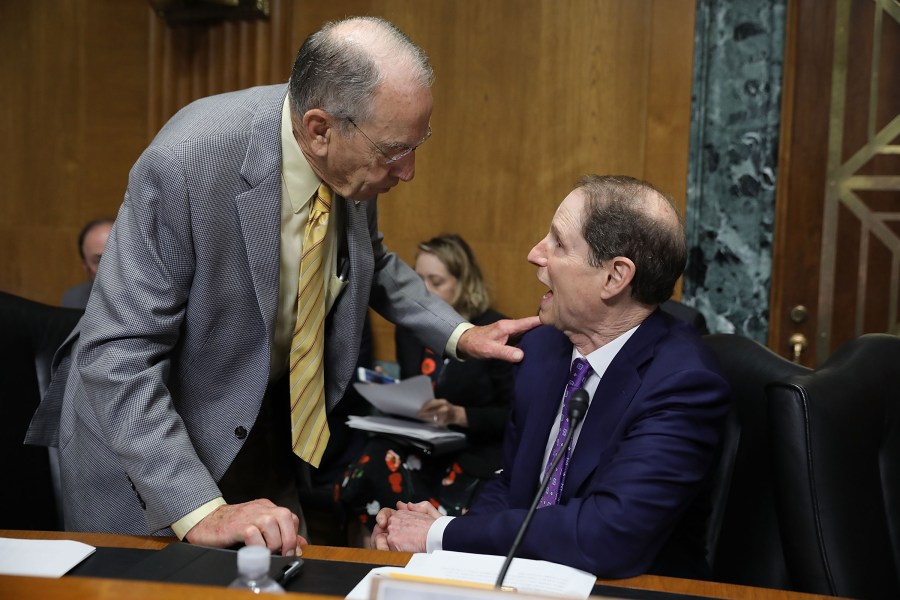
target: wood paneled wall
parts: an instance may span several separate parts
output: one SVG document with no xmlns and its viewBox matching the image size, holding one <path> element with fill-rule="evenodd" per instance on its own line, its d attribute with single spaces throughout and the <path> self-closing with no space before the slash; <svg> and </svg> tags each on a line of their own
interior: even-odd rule
<svg viewBox="0 0 900 600">
<path fill-rule="evenodd" d="M 442 232 L 460 232 L 474 248 L 495 297 L 495 308 L 513 317 L 534 313 L 542 290 L 524 256 L 546 231 L 554 210 L 581 174 L 621 173 L 649 179 L 683 205 L 686 183 L 694 9 L 694 0 L 347 0 L 325 3 L 273 0 L 270 20 L 170 27 L 140 0 L 72 0 L 49 3 L 18 0 L 0 4 L 0 44 L 2 67 L 4 133 L 0 146 L 0 172 L 5 183 L 1 204 L 0 248 L 7 258 L 0 267 L 0 289 L 53 304 L 80 276 L 74 241 L 79 224 L 98 214 L 114 212 L 121 200 L 130 167 L 148 140 L 172 113 L 192 99 L 222 91 L 286 80 L 296 49 L 323 21 L 354 14 L 378 15 L 392 20 L 428 52 L 436 71 L 433 139 L 417 153 L 416 178 L 380 200 L 380 224 L 390 248 L 411 262 L 417 242 Z M 389 360 L 393 355 L 391 328 L 385 321 L 375 319 L 376 357 Z"/>
<path fill-rule="evenodd" d="M 77 249 L 77 234 L 82 224 L 97 215 L 115 215 L 121 202 L 129 169 L 146 143 L 148 38 L 150 10 L 137 0 L 64 0 L 44 1 L 12 0 L 0 2 L 0 177 L 0 289 L 46 303 L 57 304 L 64 289 L 83 280 Z"/>
</svg>

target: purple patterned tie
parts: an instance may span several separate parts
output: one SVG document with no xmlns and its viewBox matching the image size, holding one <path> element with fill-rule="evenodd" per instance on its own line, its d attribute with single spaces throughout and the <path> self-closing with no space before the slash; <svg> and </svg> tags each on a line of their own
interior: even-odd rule
<svg viewBox="0 0 900 600">
<path fill-rule="evenodd" d="M 570 424 L 568 414 L 569 401 L 573 392 L 581 388 L 593 370 L 587 360 L 577 357 L 572 364 L 569 378 L 566 388 L 563 403 L 558 434 L 554 443 L 545 468 L 545 473 L 561 451 L 565 438 L 568 433 Z M 559 463 L 553 473 L 549 475 L 550 481 L 537 507 L 541 508 L 557 504 L 562 486 L 571 451 Z"/>
</svg>

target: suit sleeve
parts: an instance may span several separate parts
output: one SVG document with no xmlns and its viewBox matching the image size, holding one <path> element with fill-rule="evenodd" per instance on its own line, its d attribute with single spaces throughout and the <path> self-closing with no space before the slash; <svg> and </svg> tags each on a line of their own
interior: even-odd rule
<svg viewBox="0 0 900 600">
<path fill-rule="evenodd" d="M 592 432 L 582 431 L 575 453 L 589 454 L 596 463 L 593 472 L 567 504 L 538 509 L 517 556 L 564 563 L 610 579 L 645 573 L 686 509 L 693 500 L 710 467 L 727 404 L 727 385 L 717 373 L 699 367 L 672 373 L 654 373 L 644 381 L 639 400 L 640 408 L 630 413 L 615 436 L 618 441 L 609 445 L 588 437 Z M 508 551 L 527 510 L 526 500 L 504 510 L 503 499 L 510 481 L 504 472 L 504 479 L 494 483 L 469 514 L 450 523 L 444 534 L 443 549 L 504 555 Z M 513 463 L 520 440 L 513 425 L 504 450 L 505 467 Z"/>
<path fill-rule="evenodd" d="M 196 452 L 168 388 L 172 352 L 178 342 L 195 265 L 184 171 L 170 149 L 152 145 L 133 168 L 126 196 L 105 250 L 93 297 L 84 318 L 76 364 L 81 376 L 83 391 L 93 406 L 93 415 L 86 416 L 89 427 L 99 427 L 99 434 L 116 454 L 145 503 L 150 530 L 163 529 L 198 506 L 220 495 L 218 487 Z"/>
</svg>

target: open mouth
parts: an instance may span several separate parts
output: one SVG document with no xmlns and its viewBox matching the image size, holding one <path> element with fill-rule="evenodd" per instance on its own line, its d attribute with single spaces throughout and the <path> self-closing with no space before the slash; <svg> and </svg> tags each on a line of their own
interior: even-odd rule
<svg viewBox="0 0 900 600">
<path fill-rule="evenodd" d="M 546 303 L 549 303 L 553 296 L 553 292 L 552 290 L 548 290 L 541 298 L 540 303 L 541 307 L 543 308 Z"/>
</svg>

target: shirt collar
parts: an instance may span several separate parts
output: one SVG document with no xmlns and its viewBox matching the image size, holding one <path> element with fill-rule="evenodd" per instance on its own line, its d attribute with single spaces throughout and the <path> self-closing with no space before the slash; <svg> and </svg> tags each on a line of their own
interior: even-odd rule
<svg viewBox="0 0 900 600">
<path fill-rule="evenodd" d="M 628 330 L 616 338 L 590 353 L 587 357 L 583 357 L 577 349 L 573 347 L 572 354 L 572 362 L 576 358 L 585 358 L 590 364 L 595 375 L 601 378 L 617 354 L 638 328 L 639 325 Z"/>
</svg>

